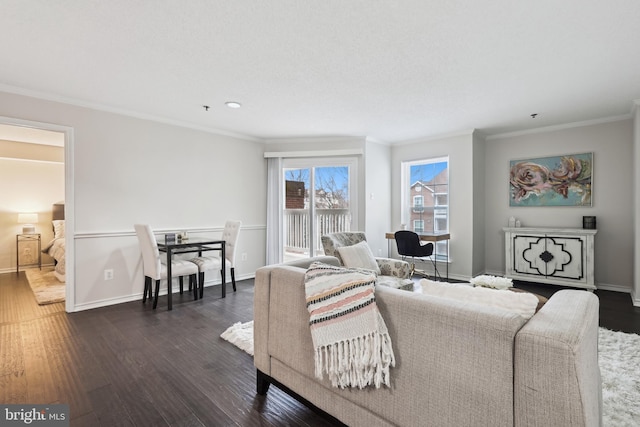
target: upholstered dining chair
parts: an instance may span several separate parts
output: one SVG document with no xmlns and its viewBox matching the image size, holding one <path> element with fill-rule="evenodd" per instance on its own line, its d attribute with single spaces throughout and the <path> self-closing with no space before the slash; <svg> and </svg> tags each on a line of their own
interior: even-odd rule
<svg viewBox="0 0 640 427">
<path fill-rule="evenodd" d="M 230 267 L 231 276 L 233 291 L 236 292 L 235 271 L 235 259 L 237 246 L 237 242 L 242 222 L 238 220 L 228 220 L 225 224 L 221 239 L 225 241 L 225 267 Z M 198 284 L 200 295 L 202 298 L 204 287 L 204 279 L 206 271 L 222 269 L 222 259 L 220 254 L 216 253 L 215 255 L 205 256 L 200 256 L 189 260 L 198 267 Z M 226 283 L 222 283 L 221 286 L 226 286 Z"/>
<path fill-rule="evenodd" d="M 422 244 L 417 233 L 407 230 L 403 230 L 395 232 L 394 237 L 396 242 L 398 253 L 403 259 L 409 258 L 412 260 L 411 267 L 411 276 L 415 273 L 429 277 L 426 272 L 422 270 L 416 270 L 415 265 L 416 259 L 424 261 L 425 258 L 429 258 L 433 264 L 434 268 L 434 279 L 436 278 L 437 272 L 436 264 L 432 257 L 434 249 L 433 243 Z"/>
<path fill-rule="evenodd" d="M 157 245 L 157 241 L 150 226 L 146 224 L 134 224 L 134 228 L 138 239 L 143 261 L 143 271 L 145 278 L 145 285 L 143 299 L 143 303 L 146 302 L 147 295 L 154 298 L 153 305 L 154 310 L 157 306 L 159 291 L 160 281 L 165 279 L 170 280 L 174 277 L 179 277 L 180 283 L 180 292 L 183 293 L 183 276 L 189 276 L 189 289 L 197 292 L 197 285 L 196 278 L 198 271 L 198 266 L 190 261 L 177 259 L 171 261 L 172 278 L 167 277 L 168 272 L 167 267 L 161 256 Z M 155 298 L 152 292 L 152 283 L 155 279 Z"/>
</svg>

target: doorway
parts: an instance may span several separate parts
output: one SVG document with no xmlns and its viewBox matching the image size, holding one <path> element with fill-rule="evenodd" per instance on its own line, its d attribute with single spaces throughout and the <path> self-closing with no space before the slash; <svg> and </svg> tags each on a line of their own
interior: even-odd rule
<svg viewBox="0 0 640 427">
<path fill-rule="evenodd" d="M 282 237 L 283 245 L 282 253 L 285 262 L 324 254 L 321 241 L 321 236 L 328 233 L 349 231 L 356 227 L 357 216 L 355 199 L 357 201 L 356 168 L 357 162 L 355 158 L 315 158 L 313 159 L 286 159 L 283 163 L 282 174 L 285 187 L 283 193 Z"/>
<path fill-rule="evenodd" d="M 64 207 L 65 229 L 64 237 L 65 249 L 65 310 L 68 312 L 74 311 L 75 303 L 75 274 L 74 237 L 74 213 L 73 144 L 73 129 L 69 127 L 54 124 L 32 121 L 0 116 L 0 127 L 5 128 L 8 132 L 15 131 L 17 135 L 22 131 L 24 135 L 28 135 L 30 130 L 34 134 L 39 130 L 46 134 L 52 133 L 57 135 L 63 141 L 64 153 Z M 48 209 L 54 209 L 50 205 Z"/>
</svg>

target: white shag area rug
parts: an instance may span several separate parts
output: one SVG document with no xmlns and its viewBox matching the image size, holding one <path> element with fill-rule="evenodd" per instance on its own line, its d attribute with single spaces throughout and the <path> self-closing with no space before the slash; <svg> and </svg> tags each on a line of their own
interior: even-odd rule
<svg viewBox="0 0 640 427">
<path fill-rule="evenodd" d="M 221 334 L 221 338 L 225 339 L 247 353 L 253 356 L 254 354 L 253 329 L 253 321 L 242 323 L 238 322 L 229 327 Z"/>
<path fill-rule="evenodd" d="M 41 269 L 28 269 L 24 271 L 29 284 L 39 305 L 45 305 L 65 301 L 65 283 L 58 280 L 55 275 L 53 267 L 45 267 Z"/>
<path fill-rule="evenodd" d="M 603 427 L 635 427 L 640 425 L 640 335 L 613 331 L 603 328 L 599 328 L 599 363 L 601 372 L 603 388 Z M 222 333 L 221 337 L 230 342 L 249 354 L 253 356 L 253 321 L 243 323 L 237 322 Z"/>
<path fill-rule="evenodd" d="M 611 331 L 600 327 L 599 334 L 599 363 L 601 372 L 603 388 L 603 427 L 617 427 L 640 426 L 640 335 Z"/>
</svg>

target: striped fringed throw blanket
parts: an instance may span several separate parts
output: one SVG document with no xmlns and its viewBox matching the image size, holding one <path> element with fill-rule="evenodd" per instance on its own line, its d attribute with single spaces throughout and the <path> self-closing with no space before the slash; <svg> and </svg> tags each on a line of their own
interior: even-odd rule
<svg viewBox="0 0 640 427">
<path fill-rule="evenodd" d="M 388 369 L 396 364 L 388 331 L 376 304 L 374 290 L 376 277 L 375 273 L 365 270 L 349 269 L 316 262 L 311 264 L 305 275 L 306 304 L 310 314 L 310 324 L 315 354 L 315 374 L 318 379 L 323 379 L 323 372 L 327 373 L 332 385 L 339 388 L 354 387 L 363 388 L 373 384 L 377 389 L 383 384 L 390 386 Z"/>
</svg>

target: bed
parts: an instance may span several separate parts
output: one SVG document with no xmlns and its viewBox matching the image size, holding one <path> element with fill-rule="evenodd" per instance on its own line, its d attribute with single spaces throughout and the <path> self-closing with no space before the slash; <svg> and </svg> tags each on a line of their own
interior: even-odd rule
<svg viewBox="0 0 640 427">
<path fill-rule="evenodd" d="M 54 238 L 49 243 L 43 247 L 42 252 L 50 256 L 54 259 L 54 274 L 57 279 L 62 282 L 65 282 L 65 231 L 64 208 L 64 202 L 53 204 L 52 219 L 52 225 L 54 234 Z"/>
</svg>

